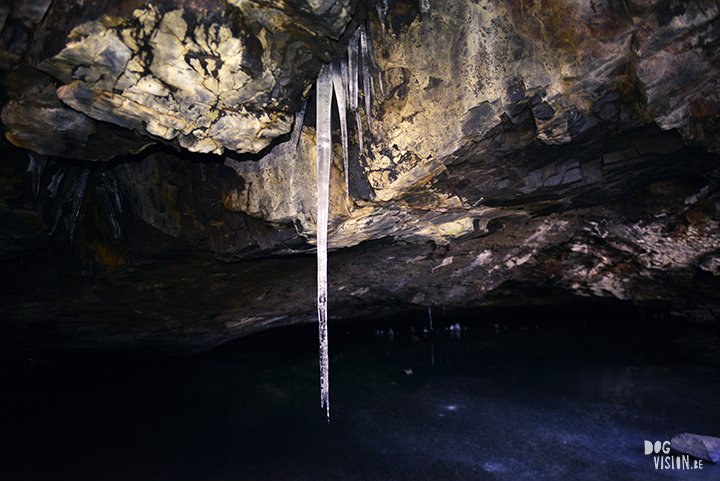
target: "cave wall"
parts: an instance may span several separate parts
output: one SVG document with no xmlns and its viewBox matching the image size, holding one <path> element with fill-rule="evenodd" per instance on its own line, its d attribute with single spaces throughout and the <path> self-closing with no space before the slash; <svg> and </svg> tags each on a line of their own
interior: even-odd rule
<svg viewBox="0 0 720 481">
<path fill-rule="evenodd" d="M 178 339 L 178 332 L 193 331 L 186 343 L 209 343 L 271 325 L 313 321 L 314 280 L 303 255 L 314 253 L 316 191 L 314 81 L 323 64 L 345 59 L 350 37 L 358 25 L 367 25 L 374 61 L 368 65 L 375 86 L 371 111 L 350 119 L 349 171 L 344 170 L 338 130 L 331 179 L 329 247 L 337 252 L 331 264 L 331 317 L 352 318 L 385 309 L 423 308 L 442 305 L 467 307 L 579 297 L 661 304 L 676 315 L 704 322 L 717 319 L 720 255 L 718 179 L 720 104 L 718 41 L 720 8 L 714 1 L 646 0 L 469 1 L 432 2 L 426 12 L 415 1 L 123 1 L 24 0 L 0 7 L 0 54 L 3 143 L 0 255 L 9 286 L 34 286 L 6 293 L 5 315 L 27 331 L 41 319 L 70 332 L 106 308 L 113 319 L 138 319 L 127 332 L 153 331 L 148 339 Z M 115 278 L 115 295 L 85 296 L 85 304 L 72 296 L 33 290 L 42 281 L 49 292 L 69 277 L 89 286 Z M 196 323 L 181 303 L 204 299 L 203 287 L 194 294 L 172 281 L 183 268 L 218 292 Z M 127 310 L 111 298 L 130 300 L 152 282 L 162 287 L 159 308 Z M 282 268 L 253 270 L 276 256 Z M 255 288 L 232 292 L 257 283 L 268 286 L 260 296 Z"/>
</svg>

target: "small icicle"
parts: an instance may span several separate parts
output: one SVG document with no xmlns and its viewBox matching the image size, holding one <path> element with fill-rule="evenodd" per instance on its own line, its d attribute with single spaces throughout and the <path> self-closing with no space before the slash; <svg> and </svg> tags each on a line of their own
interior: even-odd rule
<svg viewBox="0 0 720 481">
<path fill-rule="evenodd" d="M 360 111 L 358 108 L 355 112 L 356 127 L 358 131 L 358 140 L 360 155 L 364 152 L 364 146 L 362 128 L 362 120 Z"/>
<path fill-rule="evenodd" d="M 385 20 L 387 16 L 388 6 L 388 0 L 381 0 L 376 3 L 376 8 L 378 15 L 379 20 L 382 28 L 383 34 L 385 33 Z"/>
<path fill-rule="evenodd" d="M 119 191 L 117 187 L 117 183 L 113 174 L 109 171 L 104 169 L 98 172 L 100 178 L 95 187 L 97 195 L 104 207 L 106 212 L 107 218 L 110 222 L 114 238 L 118 239 L 122 236 L 120 226 L 117 220 L 117 214 L 122 212 L 122 208 Z"/>
<path fill-rule="evenodd" d="M 424 13 L 430 10 L 430 4 L 429 0 L 420 0 L 420 11 Z"/>
<path fill-rule="evenodd" d="M 122 205 L 121 200 L 120 193 L 115 175 L 111 171 L 107 170 L 101 170 L 100 175 L 107 190 L 108 194 L 112 194 L 111 195 L 112 204 L 118 213 L 122 213 Z"/>
<path fill-rule="evenodd" d="M 90 173 L 90 168 L 85 168 L 76 179 L 74 183 L 74 191 L 72 199 L 72 209 L 73 213 L 72 220 L 73 224 L 77 221 L 84 198 Z"/>
<path fill-rule="evenodd" d="M 293 149 L 297 150 L 299 144 L 303 126 L 304 122 L 304 118 L 306 106 L 306 103 L 303 103 L 302 109 L 299 113 L 295 114 L 295 121 L 292 132 L 291 137 L 291 144 Z"/>
<path fill-rule="evenodd" d="M 372 59 L 368 45 L 367 33 L 363 25 L 360 28 L 360 43 L 362 60 L 363 80 L 363 87 L 365 103 L 365 107 L 368 124 L 368 128 L 371 129 L 371 116 L 372 94 L 372 86 L 373 82 L 370 70 L 370 66 Z"/>
<path fill-rule="evenodd" d="M 63 205 L 65 204 L 60 204 L 55 213 L 54 219 L 53 220 L 53 224 L 49 230 L 48 233 L 48 237 L 52 236 L 60 223 L 63 211 Z"/>
<path fill-rule="evenodd" d="M 428 307 L 428 312 L 430 328 L 431 332 L 433 330 L 432 315 L 432 308 L 430 307 Z"/>
<path fill-rule="evenodd" d="M 349 104 L 351 110 L 356 111 L 358 110 L 359 88 L 359 51 L 358 47 L 361 26 L 353 34 L 348 45 L 348 82 Z"/>
<path fill-rule="evenodd" d="M 37 199 L 39 192 L 41 176 L 47 161 L 47 157 L 43 155 L 28 152 L 29 162 L 27 172 L 30 172 L 32 176 L 33 194 L 35 199 Z"/>
<path fill-rule="evenodd" d="M 332 68 L 327 65 L 322 68 L 316 83 L 317 111 L 316 129 L 317 149 L 317 282 L 318 286 L 317 299 L 317 305 L 319 325 L 321 392 L 321 407 L 326 406 L 328 422 L 330 417 L 329 394 L 329 367 L 327 322 L 328 318 L 327 251 L 327 232 L 328 224 L 330 168 L 332 160 L 331 119 L 331 110 L 333 90 Z"/>
<path fill-rule="evenodd" d="M 53 198 L 57 195 L 59 186 L 67 170 L 67 164 L 63 164 L 59 169 L 53 176 L 50 183 L 47 188 L 47 190 L 49 193 L 49 197 Z"/>
<path fill-rule="evenodd" d="M 72 193 L 73 191 L 72 202 L 72 215 L 69 221 L 69 231 L 71 243 L 72 243 L 80 212 L 84 200 L 91 169 L 88 167 L 83 170 L 76 178 L 73 184 Z"/>
<path fill-rule="evenodd" d="M 370 80 L 369 85 L 370 83 L 371 98 L 377 95 L 374 82 L 373 72 L 377 74 L 377 78 L 380 88 L 380 92 L 383 97 L 385 96 L 385 90 L 380 69 L 376 61 L 371 37 L 369 28 L 364 28 L 363 31 L 365 34 L 365 51 L 362 52 L 363 58 L 363 63 L 368 65 L 368 72 Z"/>
<path fill-rule="evenodd" d="M 344 166 L 346 194 L 346 201 L 349 206 L 349 173 L 348 144 L 347 113 L 346 111 L 347 99 L 347 82 L 344 82 L 343 70 L 348 71 L 341 65 L 332 64 L 331 67 L 332 73 L 333 89 L 337 105 L 340 122 Z"/>
<path fill-rule="evenodd" d="M 349 106 L 349 71 L 348 62 L 346 58 L 339 63 L 341 79 L 342 79 L 342 83 L 345 95 L 346 106 Z"/>
<path fill-rule="evenodd" d="M 384 98 L 385 97 L 385 93 L 384 84 L 382 78 L 382 76 L 379 72 L 377 76 L 380 87 L 381 96 Z M 373 87 L 374 89 L 374 84 Z"/>
<path fill-rule="evenodd" d="M 107 220 L 109 220 L 114 239 L 120 239 L 121 235 L 121 230 L 119 224 L 117 220 L 116 212 L 113 208 L 107 192 L 105 190 L 105 186 L 97 185 L 96 190 L 97 194 L 106 210 L 106 216 Z"/>
<path fill-rule="evenodd" d="M 359 49 L 360 33 L 363 27 L 361 26 L 356 29 L 351 38 L 348 45 L 348 101 L 350 108 L 355 114 L 356 127 L 358 134 L 358 142 L 360 155 L 362 155 L 364 148 L 361 115 L 359 109 Z"/>
</svg>

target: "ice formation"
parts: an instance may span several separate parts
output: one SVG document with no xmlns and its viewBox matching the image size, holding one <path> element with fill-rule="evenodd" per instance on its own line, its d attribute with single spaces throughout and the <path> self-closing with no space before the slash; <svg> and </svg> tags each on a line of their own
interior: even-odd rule
<svg viewBox="0 0 720 481">
<path fill-rule="evenodd" d="M 317 281 L 318 285 L 317 304 L 319 327 L 321 390 L 321 407 L 325 406 L 329 422 L 329 370 L 327 321 L 328 317 L 327 250 L 327 232 L 328 226 L 330 169 L 332 162 L 332 103 L 333 95 L 336 100 L 340 122 L 345 178 L 346 199 L 349 205 L 349 166 L 347 112 L 348 107 L 354 112 L 357 126 L 360 152 L 364 150 L 362 131 L 362 121 L 359 106 L 360 69 L 362 68 L 363 93 L 368 125 L 370 128 L 373 85 L 371 68 L 376 68 L 369 40 L 365 27 L 361 24 L 349 40 L 347 59 L 335 64 L 325 65 L 321 70 L 316 82 L 316 93 L 317 191 Z"/>
<path fill-rule="evenodd" d="M 365 105 L 368 127 L 371 128 L 371 107 L 372 99 L 371 92 L 373 88 L 372 83 L 372 78 L 370 70 L 371 57 L 369 49 L 367 36 L 365 28 L 361 27 L 360 30 L 360 44 L 362 61 L 363 77 L 363 84 Z"/>
<path fill-rule="evenodd" d="M 37 199 L 39 192 L 41 176 L 45 166 L 48 157 L 42 155 L 28 152 L 29 161 L 29 165 L 27 171 L 31 173 L 32 177 L 33 191 L 34 198 Z"/>
<path fill-rule="evenodd" d="M 348 74 L 347 78 L 348 90 L 348 105 L 354 113 L 358 132 L 358 141 L 360 152 L 364 152 L 364 147 L 361 116 L 359 106 L 360 71 L 362 68 L 362 81 L 366 115 L 369 129 L 371 125 L 371 110 L 374 88 L 372 70 L 377 68 L 365 25 L 360 25 L 354 33 L 349 42 L 347 59 L 348 65 Z M 381 89 L 384 90 L 381 77 L 378 77 Z"/>
<path fill-rule="evenodd" d="M 54 199 L 58 194 L 58 190 L 67 170 L 67 164 L 63 164 L 60 168 L 53 176 L 51 181 L 47 188 L 49 197 Z M 60 222 L 63 210 L 63 206 L 66 199 L 56 202 L 55 206 L 53 224 L 48 233 L 49 237 L 53 235 Z"/>
<path fill-rule="evenodd" d="M 290 142 L 293 149 L 293 154 L 297 154 L 297 149 L 299 145 L 300 139 L 302 133 L 302 129 L 304 121 L 304 117 L 306 108 L 306 102 L 302 106 L 301 112 L 295 115 L 295 120 L 293 130 L 291 136 Z"/>
<path fill-rule="evenodd" d="M 113 235 L 118 240 L 121 235 L 121 230 L 117 218 L 118 214 L 122 213 L 122 206 L 120 198 L 120 194 L 115 176 L 109 170 L 103 169 L 99 171 L 99 180 L 95 189 L 100 200 L 105 210 L 107 219 L 109 220 Z"/>
<path fill-rule="evenodd" d="M 360 29 L 357 29 L 352 36 L 349 42 L 347 58 L 348 62 L 348 82 L 349 96 L 348 100 L 350 108 L 354 111 L 358 111 L 358 100 L 359 96 L 358 81 L 359 53 L 359 41 Z"/>
<path fill-rule="evenodd" d="M 90 174 L 90 168 L 87 167 L 78 172 L 77 169 L 70 168 L 65 164 L 59 168 L 47 188 L 50 198 L 56 197 L 52 213 L 53 217 L 53 224 L 48 233 L 51 237 L 59 225 L 64 211 L 65 204 L 71 204 L 72 210 L 70 217 L 66 220 L 71 243 L 73 239 L 76 225 L 84 199 Z M 64 178 L 66 181 L 62 182 Z"/>
<path fill-rule="evenodd" d="M 338 109 L 341 131 L 341 137 L 345 175 L 346 197 L 347 202 L 349 203 L 349 170 L 348 147 L 347 113 L 346 114 L 348 84 L 347 71 L 347 62 L 344 61 L 339 64 L 331 64 L 333 88 Z"/>
<path fill-rule="evenodd" d="M 388 6 L 388 0 L 380 0 L 375 4 L 378 15 L 379 20 L 384 34 L 385 31 L 385 20 L 387 16 Z"/>
<path fill-rule="evenodd" d="M 72 192 L 72 216 L 70 220 L 69 227 L 70 240 L 73 242 L 74 234 L 82 205 L 84 200 L 90 174 L 90 168 L 84 168 L 80 174 L 74 180 Z"/>
<path fill-rule="evenodd" d="M 316 138 L 317 146 L 317 282 L 318 286 L 317 297 L 317 305 L 319 325 L 320 357 L 321 389 L 321 407 L 326 406 L 328 421 L 330 413 L 329 402 L 329 369 L 327 323 L 328 316 L 327 255 L 327 241 L 330 165 L 332 161 L 331 112 L 333 89 L 333 67 L 326 65 L 321 71 L 316 82 L 317 112 L 316 126 L 317 132 Z"/>
<path fill-rule="evenodd" d="M 428 11 L 430 7 L 430 3 L 429 0 L 420 0 L 420 8 L 421 12 L 426 12 Z"/>
<path fill-rule="evenodd" d="M 48 195 L 52 198 L 57 195 L 59 186 L 64 176 L 67 169 L 67 164 L 61 166 L 57 173 L 54 174 L 52 178 L 50 183 L 47 188 L 49 194 Z"/>
<path fill-rule="evenodd" d="M 122 211 L 121 195 L 117 180 L 112 170 L 92 163 L 81 166 L 48 161 L 48 166 L 57 166 L 57 170 L 52 177 L 47 187 L 47 207 L 49 217 L 53 220 L 47 235 L 52 236 L 62 222 L 66 228 L 72 243 L 89 186 L 92 183 L 94 192 L 105 214 L 104 220 L 108 222 L 113 237 L 117 239 L 121 238 L 121 230 L 118 218 Z"/>
<path fill-rule="evenodd" d="M 359 106 L 359 47 L 360 27 L 355 31 L 348 44 L 348 53 L 347 57 L 348 63 L 348 103 L 350 108 L 355 114 L 355 118 L 358 134 L 358 141 L 360 153 L 364 150 L 362 131 L 362 121 Z"/>
</svg>

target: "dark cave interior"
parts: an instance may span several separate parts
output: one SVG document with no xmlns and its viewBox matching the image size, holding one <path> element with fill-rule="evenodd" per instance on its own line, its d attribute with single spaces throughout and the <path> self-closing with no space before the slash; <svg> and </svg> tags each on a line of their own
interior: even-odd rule
<svg viewBox="0 0 720 481">
<path fill-rule="evenodd" d="M 17 480 L 568 480 L 715 480 L 720 478 L 720 107 L 720 8 L 716 0 L 156 0 L 16 0 L 0 4 L 0 379 L 4 389 L 0 479 Z M 321 363 L 318 358 L 318 239 L 328 231 L 330 419 L 318 405 Z M 327 227 L 320 222 L 320 187 L 329 187 Z M 328 160 L 329 182 L 319 180 L 323 155 Z"/>
</svg>

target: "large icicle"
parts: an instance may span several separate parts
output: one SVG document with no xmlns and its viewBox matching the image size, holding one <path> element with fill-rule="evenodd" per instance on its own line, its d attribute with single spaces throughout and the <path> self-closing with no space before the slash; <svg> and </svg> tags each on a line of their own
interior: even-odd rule
<svg viewBox="0 0 720 481">
<path fill-rule="evenodd" d="M 336 99 L 341 126 L 341 131 L 346 189 L 346 199 L 349 204 L 349 164 L 347 118 L 347 106 L 354 112 L 358 131 L 358 140 L 361 156 L 364 149 L 362 130 L 362 121 L 359 105 L 359 92 L 360 68 L 362 68 L 363 93 L 368 126 L 371 126 L 372 97 L 374 90 L 371 68 L 377 69 L 365 26 L 361 24 L 351 37 L 348 46 L 347 60 L 336 64 L 325 65 L 321 70 L 316 82 L 316 94 L 317 190 L 317 303 L 319 327 L 321 390 L 321 405 L 326 407 L 328 422 L 330 413 L 329 402 L 329 371 L 328 338 L 327 233 L 328 226 L 330 169 L 332 162 L 332 117 L 331 112 L 333 93 Z M 293 143 L 297 142 L 295 135 L 299 130 L 298 125 L 293 133 Z M 387 10 L 387 2 L 383 1 L 382 8 Z"/>
<path fill-rule="evenodd" d="M 328 224 L 330 168 L 332 160 L 331 111 L 333 88 L 333 68 L 327 65 L 321 71 L 316 82 L 317 112 L 316 129 L 317 155 L 317 282 L 318 286 L 317 297 L 317 305 L 319 325 L 320 359 L 321 389 L 321 405 L 326 407 L 328 422 L 330 414 L 329 397 L 329 367 L 327 323 L 328 317 L 327 252 L 327 232 Z"/>
<path fill-rule="evenodd" d="M 333 88 L 337 105 L 340 122 L 344 166 L 346 194 L 346 200 L 349 205 L 349 172 L 348 141 L 347 115 L 346 111 L 347 101 L 347 63 L 343 61 L 340 65 L 332 64 L 332 72 Z"/>
</svg>

